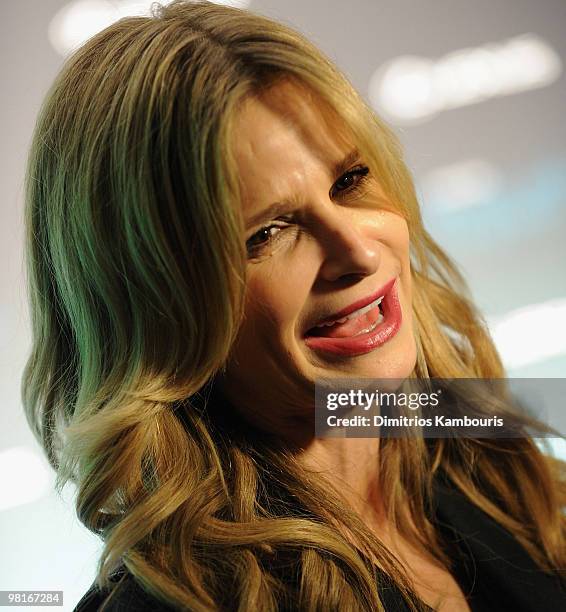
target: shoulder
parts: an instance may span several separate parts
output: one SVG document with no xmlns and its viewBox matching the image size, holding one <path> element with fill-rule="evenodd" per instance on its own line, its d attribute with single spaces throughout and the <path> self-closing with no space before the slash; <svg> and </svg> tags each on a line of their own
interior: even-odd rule
<svg viewBox="0 0 566 612">
<path fill-rule="evenodd" d="M 175 608 L 165 605 L 143 589 L 125 567 L 121 566 L 111 577 L 112 586 L 105 590 L 100 590 L 94 583 L 76 605 L 72 612 L 175 612 Z M 376 572 L 382 576 L 379 587 L 381 598 L 386 610 L 394 610 L 398 612 L 409 612 L 409 608 L 401 593 L 396 586 L 383 571 L 376 567 Z M 279 603 L 279 609 L 285 612 L 295 611 L 298 607 L 282 600 Z M 281 576 L 286 578 L 286 583 L 293 585 L 295 579 L 288 574 Z M 232 609 L 232 606 L 221 609 Z M 431 612 L 433 608 L 428 608 Z"/>
<path fill-rule="evenodd" d="M 558 573 L 547 573 L 541 570 L 527 550 L 511 532 L 471 501 L 445 476 L 435 481 L 434 522 L 450 552 L 454 565 L 453 569 L 475 603 L 483 602 L 488 609 L 509 609 L 533 612 L 540 610 L 566 610 L 566 583 Z"/>
<path fill-rule="evenodd" d="M 94 583 L 76 605 L 72 612 L 96 612 L 100 611 L 107 612 L 130 612 L 134 610 L 138 612 L 172 612 L 174 608 L 167 606 L 148 593 L 143 588 L 123 566 L 111 575 L 112 586 L 107 589 L 102 590 Z"/>
</svg>

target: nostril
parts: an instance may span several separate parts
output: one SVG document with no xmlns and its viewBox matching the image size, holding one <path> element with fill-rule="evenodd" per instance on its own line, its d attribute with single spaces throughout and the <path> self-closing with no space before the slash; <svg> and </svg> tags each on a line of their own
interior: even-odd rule
<svg viewBox="0 0 566 612">
<path fill-rule="evenodd" d="M 353 272 L 351 273 L 347 273 L 341 276 L 340 279 L 341 280 L 346 283 L 355 283 L 360 281 L 368 276 L 368 274 L 360 272 Z"/>
</svg>

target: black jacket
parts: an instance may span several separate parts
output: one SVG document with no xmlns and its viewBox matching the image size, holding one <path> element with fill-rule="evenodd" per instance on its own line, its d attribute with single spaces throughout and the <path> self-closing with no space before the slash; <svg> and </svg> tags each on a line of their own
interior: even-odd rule
<svg viewBox="0 0 566 612">
<path fill-rule="evenodd" d="M 434 515 L 433 520 L 451 549 L 451 557 L 454 561 L 453 576 L 466 596 L 472 612 L 566 612 L 566 582 L 545 574 L 538 569 L 534 562 L 514 537 L 481 510 L 469 502 L 448 480 L 437 477 L 434 487 Z M 114 574 L 114 580 L 121 584 L 105 609 L 111 612 L 171 612 L 172 608 L 164 606 L 146 593 L 123 567 Z M 384 576 L 384 585 L 380 585 L 379 592 L 387 612 L 403 612 L 410 609 L 393 583 L 386 587 L 388 577 Z M 73 612 L 98 612 L 108 592 L 99 592 L 93 584 L 77 605 Z"/>
</svg>

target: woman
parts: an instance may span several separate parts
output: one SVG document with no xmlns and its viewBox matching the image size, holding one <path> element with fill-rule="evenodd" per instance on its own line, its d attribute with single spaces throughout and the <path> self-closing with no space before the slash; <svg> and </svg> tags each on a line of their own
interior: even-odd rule
<svg viewBox="0 0 566 612">
<path fill-rule="evenodd" d="M 297 610 L 445 610 L 537 609 L 566 602 L 560 575 L 566 560 L 563 507 L 566 497 L 563 464 L 543 455 L 530 439 L 322 439 L 313 434 L 314 385 L 317 378 L 360 377 L 389 379 L 496 378 L 505 376 L 498 354 L 456 268 L 423 228 L 411 180 L 395 137 L 372 113 L 338 70 L 301 36 L 286 27 L 250 13 L 203 2 L 177 2 L 155 9 L 152 18 L 125 18 L 95 36 L 70 59 L 50 91 L 38 122 L 29 161 L 26 216 L 28 273 L 34 344 L 23 378 L 22 393 L 28 420 L 57 472 L 59 489 L 69 480 L 78 485 L 77 514 L 85 526 L 105 541 L 96 581 L 76 609 Z M 395 302 L 400 313 L 394 325 L 378 298 Z"/>
</svg>

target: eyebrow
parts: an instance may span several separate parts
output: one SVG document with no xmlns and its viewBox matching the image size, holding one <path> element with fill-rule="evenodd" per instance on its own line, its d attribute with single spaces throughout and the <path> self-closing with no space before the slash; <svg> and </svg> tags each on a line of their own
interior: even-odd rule
<svg viewBox="0 0 566 612">
<path fill-rule="evenodd" d="M 272 218 L 291 212 L 296 206 L 297 202 L 296 198 L 291 197 L 273 203 L 266 208 L 259 211 L 254 215 L 249 218 L 246 222 L 246 229 L 248 230 Z M 354 163 L 360 159 L 360 154 L 358 149 L 354 148 L 341 160 L 334 164 L 332 171 L 335 177 L 339 177 L 347 171 Z"/>
</svg>

